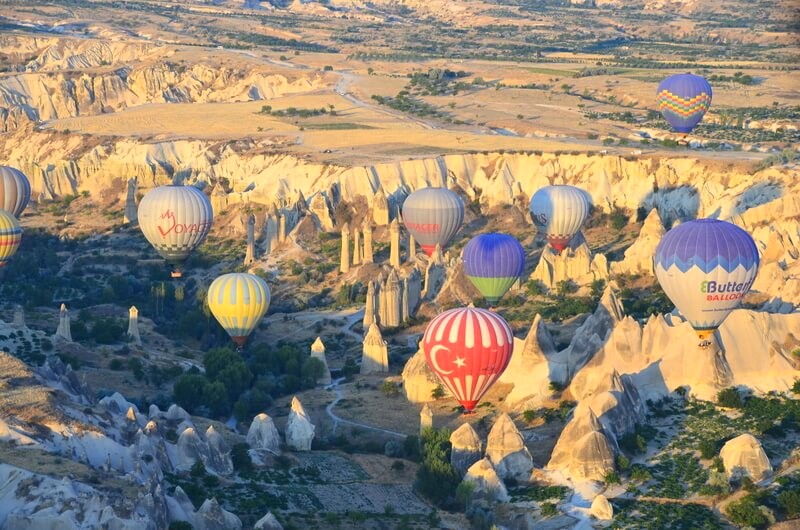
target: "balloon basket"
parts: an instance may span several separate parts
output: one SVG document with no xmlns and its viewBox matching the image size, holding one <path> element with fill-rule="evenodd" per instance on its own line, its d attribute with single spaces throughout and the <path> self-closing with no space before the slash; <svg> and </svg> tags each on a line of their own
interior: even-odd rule
<svg viewBox="0 0 800 530">
<path fill-rule="evenodd" d="M 175 270 L 170 273 L 170 276 L 173 278 L 182 278 L 182 272 L 180 271 Z"/>
</svg>

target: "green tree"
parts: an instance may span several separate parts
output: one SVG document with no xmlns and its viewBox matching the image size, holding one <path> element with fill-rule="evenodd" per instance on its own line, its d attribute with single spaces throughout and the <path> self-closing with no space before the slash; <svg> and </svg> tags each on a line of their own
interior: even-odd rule
<svg viewBox="0 0 800 530">
<path fill-rule="evenodd" d="M 199 406 L 204 403 L 204 396 L 206 387 L 210 384 L 206 377 L 200 374 L 184 374 L 177 378 L 173 388 L 173 397 L 176 403 L 191 413 Z"/>
<path fill-rule="evenodd" d="M 325 364 L 319 359 L 315 357 L 309 357 L 304 362 L 301 369 L 301 377 L 305 386 L 312 387 L 316 384 L 316 382 L 324 376 L 325 370 Z"/>
<path fill-rule="evenodd" d="M 248 451 L 250 447 L 248 443 L 236 443 L 231 450 L 231 457 L 234 468 L 238 473 L 249 472 L 254 468 Z"/>
<path fill-rule="evenodd" d="M 766 527 L 770 522 L 768 517 L 757 503 L 752 495 L 751 494 L 739 501 L 734 502 L 728 505 L 725 510 L 726 514 L 731 521 L 741 527 L 752 527 L 758 529 Z"/>
<path fill-rule="evenodd" d="M 792 519 L 800 516 L 800 491 L 796 490 L 786 490 L 778 494 L 777 501 L 779 505 L 786 513 L 788 518 Z"/>
<path fill-rule="evenodd" d="M 736 388 L 730 387 L 720 391 L 717 396 L 717 403 L 721 406 L 729 408 L 733 408 L 740 409 L 744 407 L 744 402 L 740 394 Z"/>
<path fill-rule="evenodd" d="M 422 455 L 422 464 L 418 470 L 415 485 L 419 493 L 438 506 L 447 506 L 454 500 L 456 488 L 461 481 L 456 470 L 450 463 L 450 455 L 451 445 L 449 441 L 450 431 L 446 429 L 438 429 L 426 428 L 421 435 Z"/>
<path fill-rule="evenodd" d="M 203 393 L 204 403 L 214 417 L 227 416 L 230 412 L 231 408 L 228 391 L 223 383 L 218 380 L 206 386 Z"/>
</svg>

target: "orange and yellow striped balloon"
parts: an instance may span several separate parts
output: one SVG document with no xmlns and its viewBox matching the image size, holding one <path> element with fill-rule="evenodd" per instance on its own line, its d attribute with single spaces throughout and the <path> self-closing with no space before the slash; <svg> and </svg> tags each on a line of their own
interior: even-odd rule
<svg viewBox="0 0 800 530">
<path fill-rule="evenodd" d="M 4 266 L 8 261 L 16 252 L 20 244 L 22 236 L 22 229 L 16 218 L 11 214 L 5 210 L 0 209 L 0 267 Z"/>
</svg>

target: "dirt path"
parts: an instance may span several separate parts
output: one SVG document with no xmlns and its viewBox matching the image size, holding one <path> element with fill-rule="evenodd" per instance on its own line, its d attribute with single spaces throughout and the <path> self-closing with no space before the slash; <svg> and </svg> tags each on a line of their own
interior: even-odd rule
<svg viewBox="0 0 800 530">
<path fill-rule="evenodd" d="M 333 433 L 335 434 L 337 427 L 339 423 L 355 426 L 366 429 L 397 437 L 406 438 L 407 435 L 402 433 L 368 425 L 363 423 L 353 421 L 344 419 L 336 415 L 333 411 L 334 408 L 342 398 L 342 391 L 338 385 L 346 378 L 338 378 L 327 388 L 334 391 L 336 397 L 326 408 L 326 412 L 333 422 Z"/>
</svg>

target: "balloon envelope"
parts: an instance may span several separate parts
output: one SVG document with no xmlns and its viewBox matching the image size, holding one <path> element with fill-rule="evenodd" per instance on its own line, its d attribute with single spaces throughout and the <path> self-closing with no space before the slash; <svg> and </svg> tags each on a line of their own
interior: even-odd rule
<svg viewBox="0 0 800 530">
<path fill-rule="evenodd" d="M 514 346 L 512 330 L 504 319 L 497 314 L 483 309 L 469 307 L 448 310 L 435 317 L 427 326 L 423 339 L 423 347 L 428 364 L 468 413 L 472 411 L 482 397 L 506 369 L 510 360 Z"/>
<path fill-rule="evenodd" d="M 551 247 L 559 253 L 566 248 L 570 241 L 578 232 L 587 218 L 591 207 L 588 195 L 582 190 L 573 186 L 565 185 L 555 185 L 543 187 L 536 192 L 531 199 L 529 207 L 532 220 L 538 231 L 544 235 Z"/>
<path fill-rule="evenodd" d="M 443 249 L 457 232 L 463 222 L 464 212 L 464 203 L 455 193 L 445 188 L 422 188 L 411 193 L 406 199 L 402 207 L 403 223 L 423 250 L 430 256 L 433 252 L 437 244 Z"/>
<path fill-rule="evenodd" d="M 498 301 L 519 278 L 524 271 L 525 263 L 525 252 L 520 243 L 511 235 L 496 233 L 479 234 L 470 240 L 463 250 L 462 257 L 465 274 L 485 298 L 492 303 Z"/>
<path fill-rule="evenodd" d="M 0 267 L 4 266 L 16 252 L 21 241 L 22 235 L 22 229 L 17 219 L 7 211 L 0 209 Z"/>
<path fill-rule="evenodd" d="M 210 310 L 219 323 L 239 346 L 243 346 L 246 338 L 253 330 L 267 311 L 270 303 L 270 291 L 266 282 L 258 276 L 247 273 L 232 273 L 222 275 L 215 279 L 209 287 L 207 298 Z"/>
<path fill-rule="evenodd" d="M 757 274 L 759 259 L 757 248 L 751 236 L 738 226 L 727 222 L 711 219 L 699 219 L 684 223 L 672 229 L 663 237 L 656 250 L 654 265 L 656 276 L 665 293 L 694 328 L 701 339 L 705 340 L 739 304 L 750 288 Z"/>
<path fill-rule="evenodd" d="M 140 202 L 138 210 L 138 222 L 145 237 L 161 256 L 175 266 L 183 262 L 194 249 L 201 244 L 210 230 L 213 220 L 213 211 L 209 200 L 202 191 L 193 186 L 170 185 L 158 187 L 148 192 Z"/>
<path fill-rule="evenodd" d="M 18 219 L 30 200 L 31 190 L 30 184 L 28 178 L 18 169 L 8 166 L 0 166 L 0 208 L 10 213 Z"/>
<path fill-rule="evenodd" d="M 656 100 L 658 109 L 676 132 L 688 133 L 699 123 L 710 106 L 712 98 L 712 90 L 710 84 L 701 76 L 686 73 L 669 76 L 660 83 L 657 90 Z"/>
</svg>

